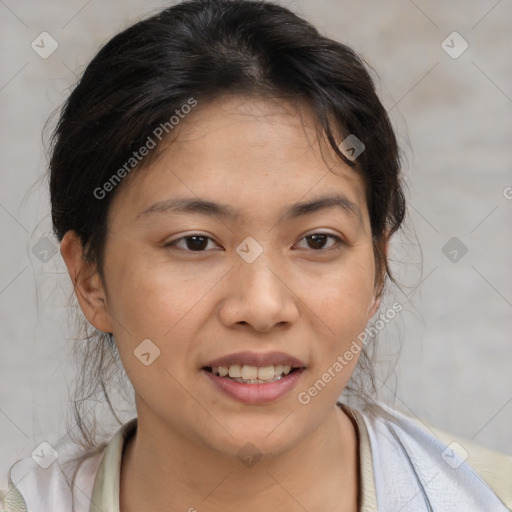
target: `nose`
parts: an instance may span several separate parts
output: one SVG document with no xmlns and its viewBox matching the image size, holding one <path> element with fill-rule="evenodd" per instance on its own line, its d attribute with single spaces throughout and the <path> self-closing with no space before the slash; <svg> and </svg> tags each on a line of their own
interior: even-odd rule
<svg viewBox="0 0 512 512">
<path fill-rule="evenodd" d="M 299 300 L 290 283 L 286 282 L 286 272 L 280 271 L 262 254 L 257 260 L 251 263 L 239 261 L 235 268 L 229 273 L 228 281 L 227 294 L 220 307 L 219 314 L 221 322 L 226 326 L 231 328 L 236 325 L 249 324 L 256 330 L 262 332 L 268 332 L 275 328 L 293 324 L 299 318 L 299 312 L 297 304 Z"/>
</svg>

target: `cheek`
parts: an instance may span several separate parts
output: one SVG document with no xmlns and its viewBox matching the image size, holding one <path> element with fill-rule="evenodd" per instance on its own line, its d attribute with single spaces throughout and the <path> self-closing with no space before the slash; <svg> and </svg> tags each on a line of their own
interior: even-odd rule
<svg viewBox="0 0 512 512">
<path fill-rule="evenodd" d="M 210 280 L 198 280 L 186 275 L 164 258 L 156 258 L 139 244 L 126 243 L 111 244 L 110 253 L 110 265 L 105 269 L 109 278 L 107 284 L 110 292 L 109 311 L 117 323 L 135 340 L 141 338 L 159 338 L 174 327 L 200 299 L 201 292 Z"/>
<path fill-rule="evenodd" d="M 204 293 L 204 286 L 211 288 L 212 284 L 193 282 L 173 270 L 171 265 L 153 261 L 135 248 L 131 248 L 130 252 L 126 251 L 123 259 L 119 258 L 117 265 L 111 265 L 109 277 L 110 294 L 109 311 L 114 321 L 114 335 L 124 368 L 137 393 L 144 397 L 144 401 L 159 400 L 162 393 L 171 394 L 175 397 L 181 396 L 180 386 L 176 383 L 183 381 L 191 368 L 186 365 L 191 364 L 189 354 L 195 348 L 188 341 L 196 325 L 192 319 L 201 306 L 200 300 Z"/>
<path fill-rule="evenodd" d="M 140 391 L 167 388 L 179 393 L 179 388 L 171 375 L 181 382 L 197 369 L 194 365 L 198 349 L 195 335 L 208 316 L 208 292 L 213 291 L 222 274 L 211 271 L 198 272 L 189 270 L 195 265 L 188 265 L 188 269 L 172 263 L 167 259 L 145 252 L 143 247 L 130 247 L 125 243 L 118 249 L 120 256 L 108 270 L 110 298 L 109 311 L 114 321 L 114 335 L 123 364 L 135 388 Z M 153 352 L 159 356 L 147 367 L 148 371 L 141 371 L 143 361 L 134 356 L 147 352 L 144 346 L 148 346 L 152 358 Z"/>
<path fill-rule="evenodd" d="M 315 312 L 325 323 L 329 328 L 337 343 L 364 330 L 367 323 L 374 290 L 374 278 L 375 268 L 373 257 L 368 257 L 364 252 L 351 258 L 322 278 L 317 287 L 310 287 L 312 292 L 308 292 L 309 301 L 314 307 Z"/>
<path fill-rule="evenodd" d="M 314 312 L 313 328 L 316 340 L 312 353 L 310 374 L 297 396 L 298 404 L 311 406 L 315 416 L 324 413 L 326 404 L 331 404 L 336 401 L 346 386 L 356 366 L 361 353 L 361 335 L 364 331 L 368 322 L 369 310 L 373 295 L 374 277 L 374 265 L 373 258 L 367 258 L 363 252 L 356 257 L 352 258 L 319 282 L 320 287 L 315 287 L 313 292 L 308 293 L 309 304 Z"/>
</svg>

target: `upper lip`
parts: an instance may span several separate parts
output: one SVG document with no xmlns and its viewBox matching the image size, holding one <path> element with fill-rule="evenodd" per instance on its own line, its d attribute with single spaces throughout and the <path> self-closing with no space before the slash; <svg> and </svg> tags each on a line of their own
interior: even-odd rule
<svg viewBox="0 0 512 512">
<path fill-rule="evenodd" d="M 306 367 L 304 363 L 298 359 L 282 352 L 271 352 L 261 353 L 246 351 L 227 355 L 211 361 L 204 366 L 207 367 L 228 367 L 232 365 L 246 365 L 260 367 L 276 365 L 288 365 L 294 368 L 301 368 Z"/>
</svg>

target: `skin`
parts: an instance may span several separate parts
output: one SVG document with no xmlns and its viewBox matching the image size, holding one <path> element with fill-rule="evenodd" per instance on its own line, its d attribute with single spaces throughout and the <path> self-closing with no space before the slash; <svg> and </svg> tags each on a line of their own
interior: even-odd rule
<svg viewBox="0 0 512 512">
<path fill-rule="evenodd" d="M 358 455 L 356 431 L 349 417 L 335 405 L 357 362 L 357 356 L 305 406 L 298 401 L 297 394 L 308 389 L 347 350 L 379 307 L 378 286 L 364 183 L 361 175 L 339 160 L 325 142 L 318 139 L 311 112 L 305 106 L 255 98 L 224 97 L 198 107 L 181 122 L 177 139 L 168 145 L 151 165 L 128 176 L 116 193 L 109 211 L 103 283 L 95 265 L 84 261 L 80 242 L 71 230 L 60 244 L 81 308 L 90 323 L 103 332 L 113 332 L 124 367 L 134 387 L 138 419 L 138 431 L 125 450 L 121 473 L 120 505 L 123 512 L 176 510 L 253 511 L 272 509 L 291 511 L 357 511 Z M 258 352 L 281 351 L 300 359 L 307 366 L 296 387 L 277 401 L 263 405 L 247 405 L 221 393 L 200 370 L 212 359 L 243 350 Z M 177 196 L 198 197 L 227 204 L 241 211 L 236 219 L 220 219 L 194 213 L 138 215 L 156 202 Z M 282 210 L 290 205 L 332 192 L 342 193 L 359 207 L 360 217 L 338 208 L 324 209 L 296 219 L 282 220 Z M 248 235 L 258 241 L 264 252 L 252 263 L 245 262 L 235 250 Z M 133 352 L 144 339 L 150 339 L 160 350 L 160 356 L 145 367 Z M 245 467 L 236 455 L 250 441 L 264 457 L 253 467 Z M 211 238 L 198 253 L 185 239 L 173 247 L 164 247 L 164 243 L 196 234 Z M 343 243 L 329 237 L 317 245 L 304 237 L 321 232 L 340 237 Z"/>
</svg>

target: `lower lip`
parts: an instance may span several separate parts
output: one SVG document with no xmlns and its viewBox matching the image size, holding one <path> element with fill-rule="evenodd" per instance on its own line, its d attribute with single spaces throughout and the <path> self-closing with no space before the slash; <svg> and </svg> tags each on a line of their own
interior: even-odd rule
<svg viewBox="0 0 512 512">
<path fill-rule="evenodd" d="M 276 381 L 267 383 L 250 384 L 242 383 L 216 375 L 207 370 L 202 370 L 208 377 L 218 388 L 222 392 L 239 401 L 249 404 L 265 404 L 276 400 L 282 397 L 293 389 L 296 385 L 302 374 L 304 369 L 298 369 Z"/>
</svg>

